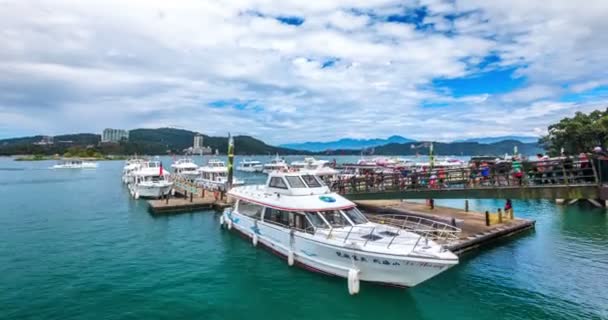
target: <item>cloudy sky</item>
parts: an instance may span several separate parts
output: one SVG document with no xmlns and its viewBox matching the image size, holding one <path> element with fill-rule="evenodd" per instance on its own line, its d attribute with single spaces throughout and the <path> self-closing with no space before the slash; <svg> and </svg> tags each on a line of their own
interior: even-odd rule
<svg viewBox="0 0 608 320">
<path fill-rule="evenodd" d="M 81 132 L 100 132 L 103 128 L 178 127 L 216 135 L 232 133 L 253 135 L 272 143 L 331 140 L 343 137 L 368 138 L 397 134 L 416 139 L 449 140 L 481 136 L 542 134 L 548 124 L 566 116 L 608 106 L 608 2 L 604 0 L 573 1 L 485 0 L 442 1 L 438 0 L 404 1 L 378 0 L 223 0 L 137 1 L 133 0 L 73 1 L 0 0 L 0 138 L 24 135 Z"/>
</svg>

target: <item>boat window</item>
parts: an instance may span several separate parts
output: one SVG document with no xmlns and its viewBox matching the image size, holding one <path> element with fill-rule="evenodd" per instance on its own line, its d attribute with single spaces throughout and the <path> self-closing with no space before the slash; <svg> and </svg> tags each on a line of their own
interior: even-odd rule
<svg viewBox="0 0 608 320">
<path fill-rule="evenodd" d="M 309 188 L 317 188 L 322 186 L 318 179 L 313 175 L 302 175 L 301 177 Z"/>
<path fill-rule="evenodd" d="M 308 220 L 314 227 L 319 228 L 327 228 L 327 226 L 326 224 L 317 212 L 306 212 L 305 214 L 308 219 Z"/>
<path fill-rule="evenodd" d="M 290 212 L 286 211 L 279 210 L 271 208 L 266 208 L 264 217 L 264 221 L 276 224 L 287 227 L 294 226 L 293 216 Z"/>
<path fill-rule="evenodd" d="M 284 180 L 280 177 L 272 177 L 269 184 L 269 187 L 275 188 L 288 189 L 288 188 Z"/>
<path fill-rule="evenodd" d="M 260 219 L 263 211 L 263 206 L 258 205 L 253 203 L 242 200 L 240 200 L 238 206 L 238 212 L 246 216 L 258 219 Z"/>
<path fill-rule="evenodd" d="M 306 188 L 306 186 L 299 177 L 300 176 L 285 176 L 285 177 L 291 188 Z"/>
<path fill-rule="evenodd" d="M 333 227 L 339 227 L 350 226 L 350 224 L 344 216 L 337 210 L 333 210 L 329 211 L 325 211 L 321 212 L 329 224 Z"/>
<path fill-rule="evenodd" d="M 363 224 L 368 222 L 365 216 L 355 207 L 343 210 L 344 214 L 355 224 Z"/>
<path fill-rule="evenodd" d="M 314 227 L 309 221 L 306 217 L 304 213 L 299 212 L 294 214 L 295 229 L 306 232 L 312 234 L 314 234 L 315 229 Z"/>
</svg>

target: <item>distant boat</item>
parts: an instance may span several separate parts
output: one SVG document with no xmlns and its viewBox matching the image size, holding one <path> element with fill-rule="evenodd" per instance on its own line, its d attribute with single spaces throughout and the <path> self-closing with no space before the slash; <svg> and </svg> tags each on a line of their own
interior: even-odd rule
<svg viewBox="0 0 608 320">
<path fill-rule="evenodd" d="M 269 162 L 263 165 L 263 172 L 265 173 L 269 173 L 275 171 L 287 170 L 288 166 L 284 159 L 280 158 L 278 154 L 277 154 L 275 158 Z"/>
<path fill-rule="evenodd" d="M 247 159 L 243 159 L 236 168 L 236 170 L 246 172 L 262 172 L 263 168 L 263 166 L 261 162 L 256 160 Z"/>
<path fill-rule="evenodd" d="M 98 164 L 94 162 L 88 161 L 84 161 L 80 159 L 62 159 L 56 164 L 51 167 L 53 169 L 93 169 L 97 168 Z"/>
</svg>

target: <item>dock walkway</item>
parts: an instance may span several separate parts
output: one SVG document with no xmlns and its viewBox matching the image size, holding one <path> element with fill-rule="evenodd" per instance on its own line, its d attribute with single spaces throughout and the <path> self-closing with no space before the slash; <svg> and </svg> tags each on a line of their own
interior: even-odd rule
<svg viewBox="0 0 608 320">
<path fill-rule="evenodd" d="M 209 209 L 221 210 L 231 205 L 224 194 L 216 190 L 215 191 L 205 190 L 204 188 L 184 179 L 175 179 L 174 184 L 175 196 L 162 199 L 152 200 L 148 200 L 149 210 L 154 214 L 176 213 L 187 212 Z"/>
<path fill-rule="evenodd" d="M 425 218 L 450 224 L 456 221 L 456 226 L 462 230 L 459 236 L 459 240 L 449 245 L 448 248 L 457 254 L 485 245 L 497 239 L 513 235 L 534 228 L 535 221 L 521 218 L 506 219 L 501 223 L 496 223 L 486 227 L 486 219 L 484 213 L 469 211 L 446 207 L 440 207 L 436 206 L 432 209 L 424 203 L 418 203 L 395 200 L 367 200 L 356 202 L 359 207 L 366 212 L 372 214 L 406 214 Z"/>
</svg>

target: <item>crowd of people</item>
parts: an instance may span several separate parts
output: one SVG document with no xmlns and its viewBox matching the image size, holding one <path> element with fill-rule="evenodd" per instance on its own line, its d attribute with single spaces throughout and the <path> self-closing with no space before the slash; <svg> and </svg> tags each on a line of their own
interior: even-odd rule
<svg viewBox="0 0 608 320">
<path fill-rule="evenodd" d="M 330 184 L 333 189 L 341 193 L 379 191 L 391 189 L 407 190 L 424 189 L 461 188 L 479 187 L 557 184 L 588 183 L 597 182 L 597 166 L 594 162 L 607 160 L 598 160 L 597 154 L 580 154 L 576 157 L 566 155 L 552 158 L 543 154 L 538 154 L 534 157 L 523 159 L 517 156 L 510 159 L 502 159 L 478 161 L 472 161 L 466 166 L 451 168 L 440 167 L 432 168 L 394 168 L 393 171 L 387 171 L 385 167 L 380 170 L 367 170 L 358 176 L 340 177 L 335 178 Z"/>
</svg>

